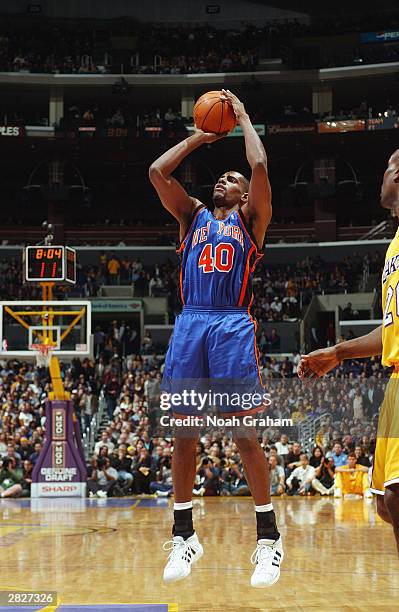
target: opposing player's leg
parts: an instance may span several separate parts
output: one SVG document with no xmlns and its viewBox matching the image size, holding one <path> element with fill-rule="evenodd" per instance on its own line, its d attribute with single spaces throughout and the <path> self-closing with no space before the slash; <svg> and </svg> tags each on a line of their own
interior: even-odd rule
<svg viewBox="0 0 399 612">
<path fill-rule="evenodd" d="M 377 512 L 382 519 L 392 525 L 399 555 L 399 421 L 397 417 L 399 406 L 399 378 L 395 372 L 388 383 L 385 397 L 381 408 L 378 425 L 377 439 L 373 465 L 371 491 L 377 494 Z"/>
<path fill-rule="evenodd" d="M 399 483 L 389 485 L 386 489 L 384 497 L 385 506 L 388 512 L 393 529 L 395 539 L 398 553 L 399 556 Z"/>
</svg>

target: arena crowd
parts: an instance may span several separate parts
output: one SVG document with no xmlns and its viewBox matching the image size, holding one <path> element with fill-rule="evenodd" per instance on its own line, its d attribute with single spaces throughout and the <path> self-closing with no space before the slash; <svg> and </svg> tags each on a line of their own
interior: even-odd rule
<svg viewBox="0 0 399 612">
<path fill-rule="evenodd" d="M 124 73 L 155 74 L 178 74 L 228 72 L 253 72 L 261 68 L 258 61 L 262 58 L 281 58 L 285 64 L 293 68 L 310 68 L 397 61 L 399 48 L 394 44 L 354 45 L 344 53 L 330 52 L 325 45 L 321 54 L 300 54 L 295 44 L 296 39 L 305 37 L 376 31 L 379 23 L 379 30 L 397 28 L 399 20 L 395 13 L 381 15 L 366 15 L 361 20 L 344 17 L 315 19 L 308 23 L 303 20 L 291 19 L 260 24 L 243 23 L 234 28 L 220 29 L 207 24 L 195 25 L 140 24 L 133 20 L 124 20 L 123 26 L 117 22 L 111 29 L 99 24 L 85 27 L 85 24 L 67 26 L 65 22 L 45 21 L 33 28 L 24 27 L 14 22 L 3 20 L 0 30 L 0 71 L 7 72 L 83 74 L 104 73 L 115 73 L 115 67 L 124 64 Z M 124 53 L 112 44 L 119 37 L 130 38 L 130 44 Z"/>
<path fill-rule="evenodd" d="M 253 314 L 260 323 L 288 320 L 296 320 L 301 314 L 303 306 L 307 305 L 314 294 L 356 291 L 365 262 L 369 263 L 371 273 L 381 268 L 383 258 L 378 252 L 370 253 L 364 256 L 354 252 L 351 257 L 344 257 L 339 262 L 326 262 L 320 256 L 308 257 L 293 264 L 275 266 L 262 259 L 258 265 L 254 279 L 254 303 Z M 134 289 L 134 295 L 138 297 L 148 296 L 152 297 L 169 296 L 169 312 L 171 320 L 181 311 L 177 294 L 178 288 L 178 270 L 175 264 L 170 260 L 155 266 L 144 265 L 140 259 L 125 255 L 121 257 L 113 251 L 103 251 L 96 265 L 77 265 L 77 283 L 75 287 L 57 287 L 59 297 L 98 297 L 101 285 L 131 285 Z M 41 288 L 34 285 L 22 283 L 22 267 L 19 259 L 5 259 L 0 262 L 0 289 L 3 299 L 41 299 Z"/>
<path fill-rule="evenodd" d="M 277 426 L 258 431 L 271 471 L 272 494 L 339 494 L 346 491 L 344 484 L 334 487 L 334 470 L 345 471 L 348 461 L 369 468 L 375 444 L 377 414 L 388 377 L 378 360 L 345 362 L 328 377 L 309 387 L 303 385 L 295 375 L 300 356 L 280 361 L 261 352 L 260 358 L 262 376 L 273 401 L 267 415 L 277 423 L 290 418 L 293 424 L 283 428 Z M 72 393 L 76 412 L 83 428 L 89 427 L 101 399 L 105 406 L 105 423 L 90 460 L 88 485 L 91 496 L 157 493 L 162 496 L 172 494 L 171 471 L 171 457 L 173 450 L 173 433 L 160 425 L 159 397 L 163 363 L 156 355 L 133 355 L 122 360 L 118 355 L 118 343 L 114 342 L 114 356 L 101 355 L 95 364 L 87 360 L 62 365 L 64 387 Z M 2 460 L 0 483 L 2 497 L 29 495 L 32 469 L 44 442 L 44 403 L 51 385 L 45 370 L 36 371 L 25 363 L 9 362 L 3 363 L 0 373 L 0 453 Z M 215 429 L 203 432 L 197 447 L 197 477 L 194 495 L 247 495 L 249 491 L 237 447 L 225 430 Z M 316 425 L 314 442 L 302 449 L 300 440 L 300 426 L 311 421 Z M 361 494 L 368 495 L 363 479 Z M 366 471 L 356 467 L 360 474 Z"/>
</svg>

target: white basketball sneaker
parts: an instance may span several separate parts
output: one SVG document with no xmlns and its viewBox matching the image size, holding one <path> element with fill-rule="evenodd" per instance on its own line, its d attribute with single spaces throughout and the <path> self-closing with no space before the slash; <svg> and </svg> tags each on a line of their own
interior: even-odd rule
<svg viewBox="0 0 399 612">
<path fill-rule="evenodd" d="M 255 588 L 263 588 L 274 585 L 279 579 L 280 575 L 280 566 L 283 560 L 284 556 L 282 545 L 281 535 L 276 541 L 267 539 L 260 539 L 254 552 L 251 558 L 251 563 L 256 566 L 251 578 L 251 586 Z"/>
<path fill-rule="evenodd" d="M 203 556 L 203 548 L 195 532 L 191 537 L 185 540 L 180 536 L 176 536 L 171 540 L 164 543 L 163 550 L 171 550 L 163 575 L 164 582 L 174 582 L 185 578 L 191 573 L 191 565 Z"/>
</svg>

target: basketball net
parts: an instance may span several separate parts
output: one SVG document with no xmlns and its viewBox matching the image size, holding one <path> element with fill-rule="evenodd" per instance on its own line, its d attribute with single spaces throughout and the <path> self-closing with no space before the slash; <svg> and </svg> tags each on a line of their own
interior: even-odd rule
<svg viewBox="0 0 399 612">
<path fill-rule="evenodd" d="M 54 350 L 56 349 L 56 345 L 46 344 L 32 344 L 31 347 L 35 352 L 36 362 L 37 368 L 45 367 L 49 367 L 51 360 L 52 355 Z"/>
</svg>

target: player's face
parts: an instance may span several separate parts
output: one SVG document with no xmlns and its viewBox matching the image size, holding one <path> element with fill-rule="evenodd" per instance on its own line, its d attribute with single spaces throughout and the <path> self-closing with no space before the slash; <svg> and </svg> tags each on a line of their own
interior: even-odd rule
<svg viewBox="0 0 399 612">
<path fill-rule="evenodd" d="M 384 174 L 381 190 L 381 206 L 388 209 L 394 210 L 399 214 L 399 149 L 389 158 L 388 166 Z"/>
<path fill-rule="evenodd" d="M 214 188 L 213 195 L 213 202 L 216 207 L 232 208 L 237 205 L 241 205 L 245 203 L 247 196 L 244 185 L 243 179 L 245 180 L 241 174 L 235 171 L 229 171 L 222 175 L 218 180 Z"/>
</svg>

